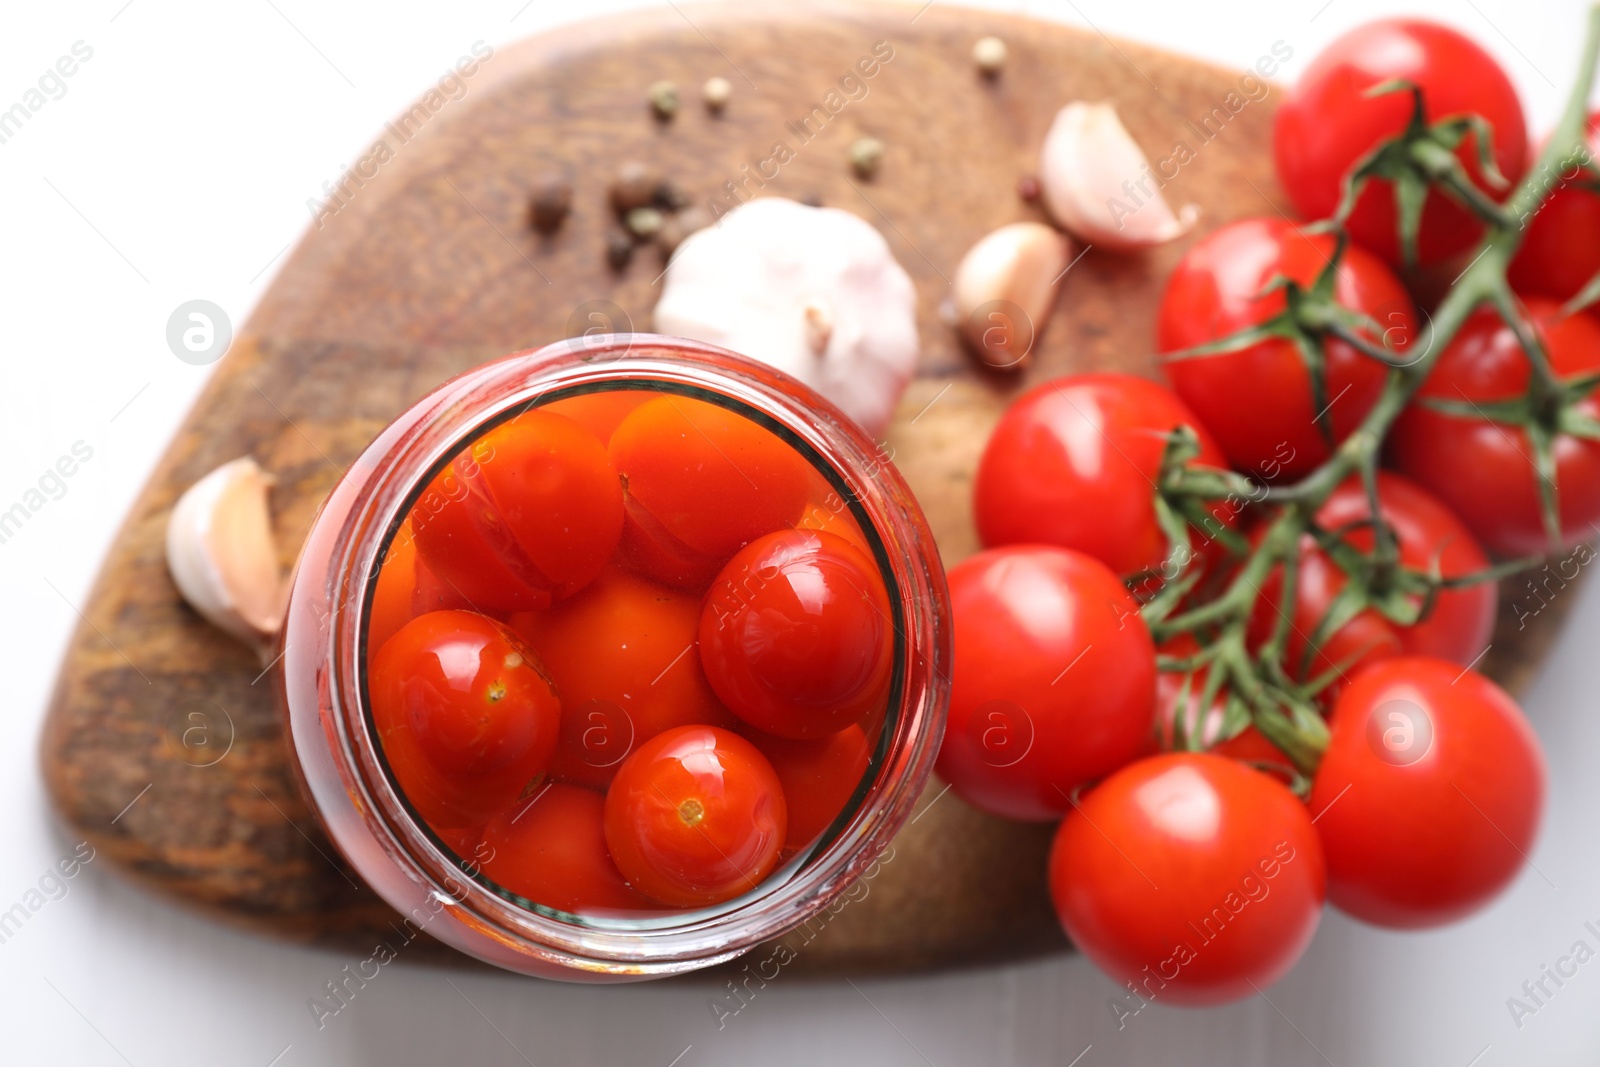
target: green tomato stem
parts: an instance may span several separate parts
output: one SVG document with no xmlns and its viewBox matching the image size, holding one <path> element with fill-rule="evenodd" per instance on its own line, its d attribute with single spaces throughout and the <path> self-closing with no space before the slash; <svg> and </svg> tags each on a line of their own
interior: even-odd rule
<svg viewBox="0 0 1600 1067">
<path fill-rule="evenodd" d="M 1485 302 L 1495 305 L 1525 344 L 1540 396 L 1561 393 L 1545 352 L 1512 300 L 1505 273 L 1525 233 L 1520 221 L 1533 213 L 1552 189 L 1544 174 L 1557 172 L 1582 144 L 1586 133 L 1588 100 L 1600 57 L 1600 3 L 1590 7 L 1578 75 L 1556 128 L 1536 161 L 1502 206 L 1493 202 L 1463 178 L 1460 168 L 1439 160 L 1438 179 L 1486 221 L 1486 232 L 1477 253 L 1423 327 L 1415 343 L 1404 353 L 1386 353 L 1382 360 L 1391 368 L 1382 393 L 1362 421 L 1321 466 L 1297 483 L 1279 486 L 1251 486 L 1245 497 L 1282 507 L 1229 585 L 1215 599 L 1168 618 L 1151 620 L 1152 635 L 1158 643 L 1181 633 L 1214 627 L 1214 662 L 1249 706 L 1255 727 L 1305 774 L 1314 774 L 1327 740 L 1327 725 L 1292 691 L 1269 685 L 1263 674 L 1279 677 L 1297 588 L 1291 568 L 1313 515 L 1335 489 L 1353 474 L 1360 474 L 1370 493 L 1375 483 L 1380 450 L 1389 429 L 1428 376 L 1444 350 L 1476 310 Z M 1246 628 L 1263 583 L 1279 567 L 1285 567 L 1277 621 L 1267 644 L 1255 658 L 1247 651 Z"/>
</svg>

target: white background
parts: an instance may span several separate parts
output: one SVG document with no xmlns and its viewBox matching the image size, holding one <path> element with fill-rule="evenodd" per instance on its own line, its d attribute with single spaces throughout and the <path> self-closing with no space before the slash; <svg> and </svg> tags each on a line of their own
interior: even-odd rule
<svg viewBox="0 0 1600 1067">
<path fill-rule="evenodd" d="M 1519 1030 L 1505 1001 L 1586 933 L 1584 920 L 1600 920 L 1600 862 L 1593 829 L 1600 801 L 1593 645 L 1600 636 L 1600 583 L 1592 582 L 1526 706 L 1551 756 L 1550 812 L 1533 864 L 1508 895 L 1473 921 L 1441 932 L 1399 936 L 1361 927 L 1330 911 L 1304 962 L 1267 996 L 1210 1013 L 1152 1007 L 1118 1033 L 1106 1004 L 1112 985 L 1075 956 L 1022 966 L 850 984 L 780 978 L 719 1033 L 706 1003 L 715 988 L 695 981 L 612 989 L 579 988 L 401 963 L 388 968 L 319 1033 L 305 1002 L 350 959 L 226 929 L 131 887 L 101 860 L 0 948 L 0 1061 L 12 1063 L 241 1065 L 484 1063 L 693 1065 L 718 1063 L 1037 1064 L 1227 1063 L 1232 1064 L 1592 1064 L 1600 1054 L 1600 962 L 1591 962 Z M 5 346 L 0 358 L 0 500 L 9 505 L 80 438 L 95 450 L 68 488 L 0 550 L 0 659 L 6 684 L 0 724 L 0 911 L 19 899 L 73 845 L 50 815 L 35 768 L 38 730 L 57 661 L 108 540 L 208 372 L 177 361 L 163 342 L 166 318 L 179 303 L 204 296 L 241 323 L 308 222 L 305 202 L 365 148 L 379 128 L 479 38 L 497 47 L 547 26 L 632 5 L 511 0 L 329 4 L 298 0 L 95 0 L 80 3 L 12 5 L 0 43 L 0 109 L 11 105 L 79 39 L 95 54 L 0 153 L 0 314 Z M 998 4 L 1246 67 L 1266 40 L 1283 37 L 1297 50 L 1287 78 L 1332 36 L 1389 8 L 1375 0 L 1298 0 L 1228 4 L 1081 2 Z M 1551 123 L 1575 63 L 1581 16 L 1578 0 L 1437 0 L 1410 7 L 1458 25 L 1498 55 L 1522 90 L 1537 131 Z"/>
</svg>

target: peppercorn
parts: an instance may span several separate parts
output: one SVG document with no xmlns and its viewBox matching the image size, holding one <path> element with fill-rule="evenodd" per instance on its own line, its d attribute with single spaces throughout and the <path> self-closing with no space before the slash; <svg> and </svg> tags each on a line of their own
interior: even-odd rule
<svg viewBox="0 0 1600 1067">
<path fill-rule="evenodd" d="M 873 136 L 864 136 L 853 142 L 849 149 L 849 156 L 852 166 L 861 177 L 869 179 L 874 176 L 879 168 L 885 149 L 883 142 Z"/>
<path fill-rule="evenodd" d="M 529 224 L 537 231 L 543 234 L 551 234 L 559 228 L 570 210 L 572 195 L 572 184 L 561 174 L 547 171 L 535 181 L 529 209 Z"/>
<path fill-rule="evenodd" d="M 605 257 L 611 269 L 619 272 L 625 268 L 631 259 L 633 251 L 634 243 L 629 234 L 619 229 L 608 229 L 605 238 Z"/>
<path fill-rule="evenodd" d="M 712 113 L 721 113 L 731 98 L 732 84 L 725 78 L 718 76 L 708 79 L 703 85 L 703 98 L 706 106 Z"/>
<path fill-rule="evenodd" d="M 987 36 L 980 39 L 975 43 L 972 54 L 974 63 L 985 77 L 995 78 L 1004 66 L 1008 57 L 1008 48 L 999 37 Z"/>
<path fill-rule="evenodd" d="M 660 211 L 652 207 L 639 207 L 630 211 L 625 218 L 626 229 L 638 240 L 647 240 L 655 235 L 662 227 L 664 218 Z"/>
<path fill-rule="evenodd" d="M 661 180 L 659 174 L 645 164 L 635 161 L 628 161 L 621 165 L 609 189 L 609 196 L 613 209 L 621 216 L 636 208 L 649 205 Z"/>
<path fill-rule="evenodd" d="M 686 193 L 678 186 L 669 180 L 662 180 L 655 188 L 652 199 L 652 203 L 663 211 L 674 212 L 681 210 L 689 205 L 690 201 Z"/>
</svg>

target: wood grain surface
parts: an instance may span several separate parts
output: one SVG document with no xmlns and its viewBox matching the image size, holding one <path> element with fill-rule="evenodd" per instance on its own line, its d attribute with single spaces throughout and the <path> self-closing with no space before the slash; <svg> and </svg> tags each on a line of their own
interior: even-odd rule
<svg viewBox="0 0 1600 1067">
<path fill-rule="evenodd" d="M 646 249 L 618 276 L 603 259 L 607 185 L 620 163 L 634 159 L 655 165 L 702 204 L 770 165 L 780 142 L 791 156 L 757 192 L 845 207 L 877 225 L 917 284 L 923 363 L 888 436 L 897 462 L 924 505 L 947 566 L 976 549 L 969 504 L 972 470 L 988 430 L 1019 387 L 1070 371 L 1116 368 L 1153 374 L 1153 322 L 1162 280 L 1190 241 L 1136 256 L 1090 251 L 1067 275 L 1060 304 L 1025 375 L 1008 379 L 976 371 L 936 312 L 963 251 L 993 226 L 1038 215 L 1014 193 L 1055 111 L 1067 101 L 1109 99 L 1153 161 L 1190 149 L 1166 195 L 1204 209 L 1200 233 L 1233 219 L 1285 210 L 1269 164 L 1270 119 L 1277 92 L 1250 94 L 1233 72 L 1045 22 L 936 6 L 745 3 L 672 7 L 573 27 L 501 50 L 464 78 L 465 92 L 435 95 L 389 130 L 340 208 L 312 226 L 225 357 L 142 493 L 107 559 L 66 656 L 42 741 L 45 780 L 63 819 L 145 886 L 277 935 L 355 949 L 370 948 L 393 916 L 342 864 L 291 782 L 271 677 L 248 651 L 207 626 L 180 601 L 163 564 L 164 523 L 180 491 L 217 464 L 250 453 L 278 479 L 272 503 L 287 567 L 323 496 L 379 428 L 439 381 L 490 357 L 568 336 L 571 315 L 588 300 L 613 301 L 636 329 L 648 329 L 661 263 Z M 868 891 L 800 950 L 794 968 L 822 972 L 918 968 L 1015 957 L 1065 948 L 1044 892 L 1048 827 L 1013 825 L 975 812 L 935 782 Z M 1513 687 L 1526 680 L 1570 596 L 1517 630 L 1509 588 L 1488 669 Z M 575 185 L 573 214 L 555 236 L 539 237 L 526 226 L 527 194 L 538 173 L 561 167 Z M 1012 52 L 1002 76 L 991 82 L 975 74 L 969 50 L 987 32 L 1002 35 Z M 886 142 L 884 165 L 870 183 L 851 174 L 846 149 L 864 133 Z M 685 102 L 673 122 L 654 120 L 644 94 L 658 78 L 679 83 Z M 735 96 L 720 118 L 700 107 L 697 87 L 713 74 L 731 80 Z M 893 51 L 869 79 L 856 66 L 881 41 Z"/>
</svg>

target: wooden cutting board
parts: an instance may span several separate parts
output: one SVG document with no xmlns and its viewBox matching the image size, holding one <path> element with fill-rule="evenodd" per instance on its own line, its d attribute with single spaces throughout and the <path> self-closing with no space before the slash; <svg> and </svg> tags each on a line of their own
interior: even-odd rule
<svg viewBox="0 0 1600 1067">
<path fill-rule="evenodd" d="M 248 453 L 276 476 L 275 521 L 288 566 L 324 494 L 380 427 L 439 381 L 485 359 L 568 336 L 571 316 L 585 301 L 611 301 L 647 330 L 661 266 L 647 249 L 619 276 L 605 265 L 606 187 L 626 160 L 652 163 L 701 203 L 790 154 L 761 192 L 848 208 L 878 226 L 917 283 L 924 358 L 888 438 L 899 466 L 924 505 L 948 566 L 976 549 L 969 504 L 971 472 L 990 426 L 1020 386 L 1071 371 L 1114 368 L 1153 374 L 1153 320 L 1162 281 L 1189 241 L 1139 256 L 1090 252 L 1068 274 L 1060 306 L 1021 379 L 979 374 L 936 314 L 962 252 L 993 226 L 1038 215 L 1015 194 L 1054 112 L 1067 101 L 1109 99 L 1154 161 L 1192 150 L 1166 195 L 1203 208 L 1201 232 L 1231 220 L 1285 210 L 1269 161 L 1272 96 L 1251 101 L 1242 75 L 1052 23 L 937 6 L 736 3 L 672 8 L 582 24 L 504 48 L 464 79 L 465 93 L 433 93 L 356 165 L 360 186 L 306 234 L 212 378 L 118 535 L 67 653 L 42 740 L 45 781 L 64 820 L 130 874 L 180 901 L 281 936 L 365 951 L 387 932 L 392 912 L 342 865 L 291 781 L 270 678 L 250 653 L 207 626 L 180 601 L 163 564 L 164 523 L 179 492 L 217 464 Z M 1047 903 L 1043 872 L 1050 828 L 1009 824 L 973 811 L 935 782 L 869 889 L 800 951 L 796 966 L 817 971 L 917 968 L 1015 957 L 1065 948 Z M 1513 687 L 1526 680 L 1571 596 L 1516 629 L 1511 588 L 1487 669 Z M 575 210 L 557 235 L 540 238 L 525 223 L 530 185 L 553 166 L 572 174 Z M 996 81 L 980 78 L 969 59 L 974 40 L 992 32 L 1008 41 L 1011 61 Z M 849 172 L 847 146 L 865 133 L 887 144 L 881 172 L 869 183 Z M 677 82 L 685 100 L 670 124 L 649 114 L 645 90 L 659 78 Z M 699 85 L 713 75 L 732 81 L 734 97 L 720 118 L 700 106 Z M 857 67 L 877 46 L 879 63 L 869 79 Z"/>
</svg>

